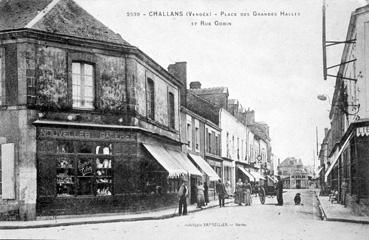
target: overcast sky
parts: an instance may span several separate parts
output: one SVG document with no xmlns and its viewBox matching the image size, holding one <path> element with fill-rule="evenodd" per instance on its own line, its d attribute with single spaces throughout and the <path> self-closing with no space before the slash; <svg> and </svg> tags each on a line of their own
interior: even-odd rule
<svg viewBox="0 0 369 240">
<path fill-rule="evenodd" d="M 321 42 L 322 24 L 322 0 L 195 0 L 191 1 L 181 0 L 75 0 L 80 5 L 110 28 L 120 34 L 125 40 L 141 49 L 163 67 L 167 68 L 168 64 L 178 61 L 186 61 L 188 68 L 188 83 L 192 81 L 200 81 L 204 87 L 228 86 L 230 98 L 238 99 L 245 108 L 255 109 L 256 113 L 256 120 L 269 123 L 273 152 L 281 161 L 290 156 L 301 158 L 305 164 L 313 164 L 314 154 L 316 159 L 316 140 L 315 129 L 318 125 L 320 143 L 323 137 L 324 128 L 329 126 L 328 111 L 330 107 L 328 102 L 320 102 L 315 96 L 322 93 L 332 96 L 335 79 L 331 78 L 324 82 L 322 75 L 322 46 Z M 345 40 L 351 12 L 367 3 L 363 0 L 327 0 L 327 40 Z M 149 17 L 150 12 L 160 12 L 181 11 L 185 14 L 189 11 L 201 13 L 211 11 L 212 17 L 167 17 Z M 331 47 L 328 53 L 328 65 L 338 64 L 342 53 L 342 47 Z M 198 22 L 202 21 L 211 22 L 212 26 L 191 26 L 191 22 Z M 219 16 L 221 11 L 238 13 L 236 17 Z M 279 16 L 253 16 L 254 11 L 261 13 L 275 13 Z M 216 20 L 223 22 L 231 22 L 231 26 L 213 26 Z M 140 12 L 140 17 L 127 16 L 127 12 Z M 281 11 L 287 12 L 297 16 L 280 16 Z M 249 17 L 241 17 L 239 13 L 249 13 Z"/>
</svg>

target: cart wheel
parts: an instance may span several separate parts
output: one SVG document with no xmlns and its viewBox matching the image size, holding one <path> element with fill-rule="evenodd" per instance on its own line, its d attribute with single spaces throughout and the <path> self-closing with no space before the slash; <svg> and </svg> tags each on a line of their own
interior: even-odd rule
<svg viewBox="0 0 369 240">
<path fill-rule="evenodd" d="M 264 204 L 265 202 L 265 191 L 263 187 L 262 186 L 259 190 L 259 197 L 261 204 Z"/>
</svg>

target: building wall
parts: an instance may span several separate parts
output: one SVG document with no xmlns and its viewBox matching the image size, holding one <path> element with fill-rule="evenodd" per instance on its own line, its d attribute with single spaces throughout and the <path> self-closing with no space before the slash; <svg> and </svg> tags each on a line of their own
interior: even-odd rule
<svg viewBox="0 0 369 240">
<path fill-rule="evenodd" d="M 178 144 L 179 138 L 179 98 L 177 85 L 152 69 L 147 62 L 143 62 L 133 55 L 124 54 L 120 52 L 87 47 L 75 46 L 53 42 L 35 41 L 31 39 L 24 39 L 24 41 L 10 40 L 0 46 L 0 52 L 2 60 L 2 70 L 4 77 L 1 86 L 4 94 L 2 104 L 7 107 L 0 109 L 0 120 L 5 126 L 0 131 L 0 137 L 8 143 L 15 143 L 15 198 L 8 200 L 4 199 L 0 200 L 0 218 L 14 217 L 25 220 L 34 219 L 36 215 L 37 183 L 37 173 L 36 142 L 36 128 L 32 123 L 37 119 L 42 120 L 119 125 L 132 125 L 142 127 L 155 135 L 172 140 L 171 144 Z M 71 84 L 72 74 L 71 65 L 73 61 L 80 61 L 90 63 L 94 66 L 95 92 L 95 102 L 93 110 L 82 110 L 72 109 L 72 95 Z M 155 121 L 149 121 L 144 110 L 145 104 L 144 82 L 143 74 L 152 76 L 155 83 L 155 107 Z M 169 92 L 173 92 L 175 99 L 175 129 L 169 128 L 168 123 L 167 97 Z M 15 213 L 9 215 L 11 211 Z"/>
</svg>

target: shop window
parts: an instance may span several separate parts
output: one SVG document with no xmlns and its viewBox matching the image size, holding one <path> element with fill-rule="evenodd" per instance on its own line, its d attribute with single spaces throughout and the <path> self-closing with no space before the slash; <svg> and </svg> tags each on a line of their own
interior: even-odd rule
<svg viewBox="0 0 369 240">
<path fill-rule="evenodd" d="M 72 88 L 73 108 L 86 109 L 93 109 L 95 95 L 94 92 L 94 73 L 93 75 L 94 70 L 93 65 L 84 63 L 74 62 L 72 64 Z"/>
<path fill-rule="evenodd" d="M 112 143 L 69 141 L 42 140 L 38 142 L 38 161 L 40 173 L 39 182 L 39 188 L 41 195 L 51 195 L 53 191 L 51 185 L 56 184 L 56 196 L 63 197 L 81 195 L 90 195 L 103 196 L 112 195 L 113 191 L 113 159 Z M 56 167 L 56 182 L 54 176 Z M 54 161 L 56 166 L 52 165 Z"/>
<path fill-rule="evenodd" d="M 154 82 L 152 79 L 148 78 L 147 83 L 147 95 L 146 99 L 147 103 L 146 102 L 147 108 L 147 117 L 153 120 L 155 119 L 155 87 Z"/>
<path fill-rule="evenodd" d="M 168 107 L 169 107 L 168 111 L 169 117 L 169 127 L 173 129 L 175 129 L 175 108 L 174 95 L 173 93 L 169 93 L 169 102 Z"/>
</svg>

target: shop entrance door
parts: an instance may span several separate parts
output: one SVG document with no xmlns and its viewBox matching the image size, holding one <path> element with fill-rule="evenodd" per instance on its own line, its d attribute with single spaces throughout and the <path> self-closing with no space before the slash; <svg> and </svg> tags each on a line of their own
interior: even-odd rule
<svg viewBox="0 0 369 240">
<path fill-rule="evenodd" d="M 197 178 L 192 176 L 191 175 L 190 181 L 191 185 L 191 189 L 190 204 L 193 204 L 197 202 Z"/>
<path fill-rule="evenodd" d="M 300 189 L 301 187 L 301 180 L 296 180 L 296 189 Z"/>
</svg>

